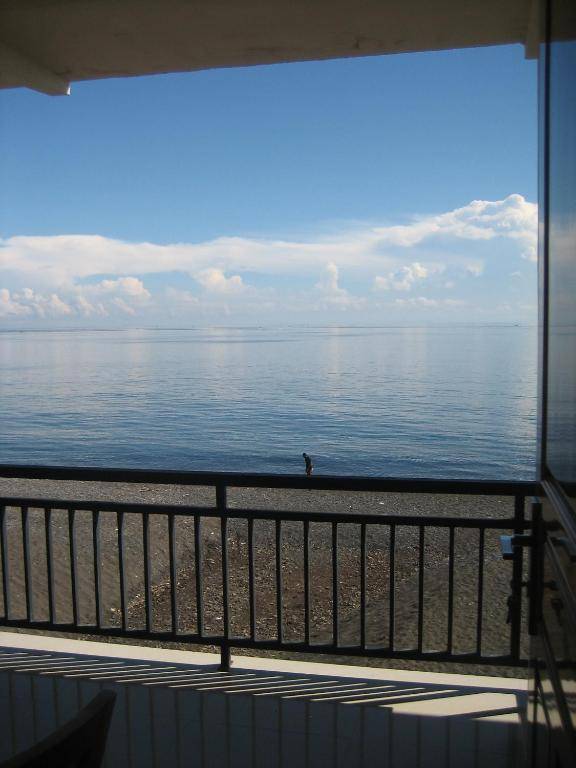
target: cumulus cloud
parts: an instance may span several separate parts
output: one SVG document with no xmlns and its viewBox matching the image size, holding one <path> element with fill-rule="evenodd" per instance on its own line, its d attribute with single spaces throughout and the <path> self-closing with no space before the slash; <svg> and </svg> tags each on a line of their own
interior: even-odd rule
<svg viewBox="0 0 576 768">
<path fill-rule="evenodd" d="M 45 293 L 26 287 L 12 293 L 7 289 L 0 289 L 0 317 L 16 316 L 31 316 L 50 319 L 75 316 L 86 317 L 107 317 L 117 309 L 123 314 L 134 316 L 138 308 L 152 298 L 140 279 L 133 277 L 124 277 L 116 280 L 103 280 L 94 284 L 81 284 L 70 287 L 64 297 L 55 292 Z"/>
<path fill-rule="evenodd" d="M 195 275 L 195 278 L 206 291 L 222 294 L 232 294 L 241 292 L 245 287 L 242 278 L 238 275 L 226 276 L 223 270 L 214 268 L 208 268 L 201 271 Z"/>
<path fill-rule="evenodd" d="M 484 265 L 481 263 L 471 263 L 466 266 L 466 271 L 470 276 L 475 277 L 479 277 L 483 274 L 484 270 Z"/>
<path fill-rule="evenodd" d="M 379 270 L 384 266 L 390 269 L 399 268 L 404 257 L 399 252 L 433 240 L 490 240 L 500 237 L 518 244 L 520 256 L 531 259 L 535 257 L 537 214 L 536 205 L 527 201 L 520 195 L 511 195 L 500 202 L 474 201 L 466 206 L 447 213 L 417 218 L 402 226 L 366 226 L 307 241 L 223 237 L 200 243 L 182 243 L 161 245 L 144 242 L 132 243 L 91 235 L 21 236 L 0 240 L 0 258 L 4 269 L 31 276 L 47 284 L 64 285 L 96 275 L 143 275 L 170 271 L 188 272 L 192 277 L 214 270 L 233 275 L 232 280 L 243 272 L 251 271 L 269 275 L 313 274 L 330 262 L 341 266 Z M 458 259 L 464 266 L 470 260 L 464 255 Z"/>
<path fill-rule="evenodd" d="M 77 314 L 81 315 L 83 317 L 91 317 L 95 316 L 100 317 L 107 317 L 109 313 L 102 302 L 91 302 L 81 293 L 77 293 L 76 298 L 75 306 Z"/>
<path fill-rule="evenodd" d="M 116 279 L 105 279 L 93 284 L 83 284 L 74 286 L 70 293 L 70 300 L 73 311 L 85 317 L 105 317 L 119 311 L 122 315 L 135 316 L 138 310 L 147 304 L 151 298 L 151 294 L 145 287 L 143 281 L 136 277 L 130 276 L 126 276 Z"/>
<path fill-rule="evenodd" d="M 117 308 L 122 312 L 127 315 L 132 316 L 136 316 L 136 311 L 134 307 L 129 304 L 121 297 L 117 296 L 112 299 L 112 305 Z"/>
<path fill-rule="evenodd" d="M 147 313 L 201 312 L 206 308 L 225 313 L 240 309 L 256 313 L 281 307 L 340 312 L 385 307 L 386 292 L 433 294 L 429 298 L 415 295 L 412 307 L 452 306 L 440 296 L 443 290 L 472 283 L 459 278 L 486 276 L 496 259 L 534 259 L 536 251 L 537 207 L 516 193 L 498 201 L 475 201 L 449 212 L 415 217 L 403 224 L 343 226 L 330 235 L 301 239 L 222 237 L 199 243 L 154 244 L 147 242 L 127 242 L 95 235 L 22 236 L 0 239 L 0 265 L 6 278 L 0 296 L 0 315 L 5 318 L 94 318 L 143 316 Z M 150 275 L 162 275 L 162 289 L 153 293 L 146 284 Z M 286 278 L 301 287 L 291 292 L 283 287 Z M 251 275 L 258 275 L 258 288 L 251 284 Z"/>
<path fill-rule="evenodd" d="M 12 317 L 30 315 L 32 312 L 31 308 L 20 302 L 19 297 L 12 296 L 10 291 L 4 287 L 0 291 L 0 317 Z"/>
<path fill-rule="evenodd" d="M 177 306 L 194 307 L 198 306 L 200 302 L 199 298 L 189 291 L 175 288 L 171 286 L 164 291 L 165 297 L 171 307 Z"/>
<path fill-rule="evenodd" d="M 320 281 L 316 284 L 316 288 L 320 295 L 319 299 L 315 306 L 316 309 L 337 308 L 342 310 L 353 309 L 359 309 L 363 307 L 365 303 L 365 298 L 353 295 L 339 285 L 339 269 L 337 265 L 331 262 L 325 266 L 324 273 Z"/>
<path fill-rule="evenodd" d="M 376 276 L 374 279 L 374 287 L 378 290 L 410 291 L 416 282 L 424 280 L 434 273 L 443 270 L 443 267 L 433 266 L 425 267 L 417 261 L 412 264 L 403 266 L 385 276 Z"/>
<path fill-rule="evenodd" d="M 0 317 L 34 315 L 41 318 L 55 318 L 74 314 L 73 308 L 55 293 L 46 295 L 40 294 L 28 288 L 24 288 L 22 291 L 11 294 L 8 289 L 0 289 Z"/>
<path fill-rule="evenodd" d="M 118 293 L 123 294 L 129 297 L 141 299 L 149 299 L 151 295 L 139 278 L 127 276 L 129 277 L 122 277 L 116 280 L 103 280 L 95 285 L 85 289 L 97 294 L 103 294 Z"/>
<path fill-rule="evenodd" d="M 339 270 L 336 264 L 329 262 L 325 268 L 325 273 L 321 280 L 317 283 L 316 287 L 325 293 L 334 294 L 342 293 L 344 291 L 338 286 L 339 276 Z"/>
<path fill-rule="evenodd" d="M 441 307 L 448 308 L 455 308 L 465 306 L 466 302 L 462 300 L 448 299 L 436 299 L 420 296 L 419 297 L 399 298 L 395 300 L 394 304 L 399 307 L 439 308 Z"/>
<path fill-rule="evenodd" d="M 521 256 L 532 261 L 536 261 L 537 231 L 537 205 L 529 202 L 521 195 L 513 194 L 501 201 L 488 201 L 476 200 L 463 207 L 438 215 L 421 217 L 406 225 L 374 229 L 380 238 L 380 243 L 387 245 L 393 244 L 405 247 L 414 246 L 430 238 L 454 237 L 466 240 L 490 240 L 500 237 L 516 240 L 521 249 Z"/>
</svg>

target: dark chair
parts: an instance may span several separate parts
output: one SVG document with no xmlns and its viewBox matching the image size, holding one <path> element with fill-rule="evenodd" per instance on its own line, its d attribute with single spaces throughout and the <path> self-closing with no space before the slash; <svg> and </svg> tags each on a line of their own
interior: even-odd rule
<svg viewBox="0 0 576 768">
<path fill-rule="evenodd" d="M 99 694 L 69 722 L 31 748 L 0 764 L 0 768 L 98 768 L 101 764 L 105 750 L 106 740 L 116 698 L 116 694 L 110 691 L 104 691 Z"/>
</svg>

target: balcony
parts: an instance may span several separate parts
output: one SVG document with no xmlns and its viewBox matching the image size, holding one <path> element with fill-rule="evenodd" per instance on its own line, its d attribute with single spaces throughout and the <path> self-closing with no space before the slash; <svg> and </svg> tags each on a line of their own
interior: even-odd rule
<svg viewBox="0 0 576 768">
<path fill-rule="evenodd" d="M 402 671 L 240 657 L 229 674 L 217 671 L 213 655 L 5 633 L 0 660 L 1 758 L 24 749 L 67 720 L 104 688 L 116 691 L 117 699 L 105 760 L 107 766 L 296 766 L 444 766 L 489 766 L 493 768 L 520 764 L 523 760 L 522 717 L 526 702 L 526 680 Z"/>
<path fill-rule="evenodd" d="M 392 766 L 518 764 L 523 758 L 522 722 L 526 705 L 527 626 L 531 606 L 523 594 L 529 567 L 523 547 L 512 547 L 509 563 L 502 559 L 500 536 L 526 534 L 532 526 L 525 499 L 538 491 L 536 484 L 89 470 L 5 466 L 0 487 L 3 651 L 0 675 L 10 713 L 3 718 L 5 753 L 22 750 L 75 712 L 103 686 L 120 691 L 107 752 L 108 765 L 376 765 L 387 759 Z M 163 648 L 137 647 L 152 640 Z M 43 635 L 19 634 L 27 629 Z"/>
</svg>

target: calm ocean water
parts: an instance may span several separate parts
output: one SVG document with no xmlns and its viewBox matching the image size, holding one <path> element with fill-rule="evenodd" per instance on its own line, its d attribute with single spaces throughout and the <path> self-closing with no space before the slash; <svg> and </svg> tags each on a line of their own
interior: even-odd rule
<svg viewBox="0 0 576 768">
<path fill-rule="evenodd" d="M 42 332 L 5 332 L 0 334 L 0 361 L 3 371 L 0 383 L 0 462 L 288 473 L 303 471 L 302 451 L 312 454 L 316 473 L 435 477 L 530 479 L 534 473 L 536 426 L 536 328 L 501 327 L 217 329 Z"/>
</svg>

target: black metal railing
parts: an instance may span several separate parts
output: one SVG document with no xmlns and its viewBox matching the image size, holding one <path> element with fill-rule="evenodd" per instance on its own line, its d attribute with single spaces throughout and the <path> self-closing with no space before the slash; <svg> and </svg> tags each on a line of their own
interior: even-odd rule
<svg viewBox="0 0 576 768">
<path fill-rule="evenodd" d="M 0 476 L 206 486 L 215 491 L 214 505 L 197 506 L 11 497 L 0 498 L 2 597 L 1 625 L 116 637 L 143 638 L 220 647 L 223 668 L 228 668 L 231 648 L 506 665 L 521 665 L 523 553 L 518 547 L 510 564 L 500 558 L 499 536 L 506 533 L 520 534 L 530 526 L 524 515 L 525 497 L 537 492 L 536 484 L 360 478 L 301 477 L 208 473 L 177 473 L 0 466 Z M 441 494 L 509 497 L 509 512 L 502 516 L 417 514 L 288 511 L 230 506 L 226 495 L 230 488 L 265 488 Z"/>
</svg>

